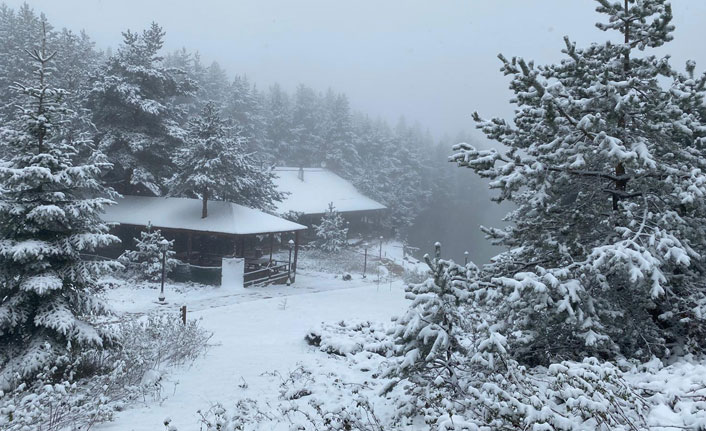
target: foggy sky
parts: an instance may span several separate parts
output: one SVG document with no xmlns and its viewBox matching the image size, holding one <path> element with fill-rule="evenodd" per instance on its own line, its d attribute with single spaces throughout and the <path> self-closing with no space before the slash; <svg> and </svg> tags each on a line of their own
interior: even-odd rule
<svg viewBox="0 0 706 431">
<path fill-rule="evenodd" d="M 509 118 L 512 112 L 506 78 L 498 71 L 500 64 L 496 57 L 500 51 L 509 57 L 516 55 L 542 63 L 560 60 L 564 34 L 583 45 L 609 37 L 592 25 L 599 19 L 593 0 L 361 0 L 354 1 L 320 0 L 32 0 L 27 3 L 38 12 L 44 12 L 53 25 L 77 31 L 85 28 L 99 48 L 118 47 L 123 29 L 142 30 L 154 20 L 165 28 L 167 51 L 183 47 L 200 51 L 204 64 L 216 60 L 232 75 L 245 73 L 262 89 L 277 81 L 290 91 L 300 82 L 322 91 L 330 87 L 348 94 L 353 108 L 395 122 L 401 114 L 410 121 L 420 120 L 437 138 L 446 132 L 453 136 L 460 130 L 473 130 L 470 114 L 477 109 L 483 116 L 501 115 Z M 697 60 L 697 71 L 705 70 L 706 0 L 673 0 L 676 30 L 675 39 L 666 49 L 680 68 L 688 57 Z M 4 0 L 11 7 L 20 7 L 22 0 Z"/>
</svg>

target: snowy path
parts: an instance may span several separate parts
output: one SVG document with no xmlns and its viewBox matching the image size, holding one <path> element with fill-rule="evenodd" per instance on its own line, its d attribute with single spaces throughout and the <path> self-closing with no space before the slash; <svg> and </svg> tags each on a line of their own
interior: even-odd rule
<svg viewBox="0 0 706 431">
<path fill-rule="evenodd" d="M 165 401 L 137 405 L 118 414 L 115 421 L 96 427 L 101 431 L 152 431 L 163 429 L 162 421 L 169 416 L 181 431 L 199 430 L 196 410 L 206 410 L 217 401 L 229 406 L 238 398 L 272 399 L 276 395 L 278 380 L 261 374 L 277 370 L 284 373 L 295 368 L 297 363 L 312 358 L 314 350 L 304 342 L 303 337 L 309 329 L 317 327 L 323 320 L 331 322 L 353 318 L 387 322 L 391 316 L 401 313 L 406 307 L 402 282 L 377 285 L 372 281 L 360 279 L 346 282 L 332 278 L 319 278 L 320 274 L 313 275 L 301 274 L 297 281 L 297 288 L 269 287 L 243 293 L 210 297 L 214 292 L 202 292 L 189 299 L 187 291 L 180 298 L 173 294 L 175 308 L 185 302 L 190 310 L 189 319 L 202 318 L 203 326 L 214 333 L 212 341 L 215 345 L 189 369 L 174 371 L 163 387 Z M 144 308 L 158 307 L 150 301 L 142 302 L 137 296 L 118 304 L 118 308 L 135 313 L 145 312 Z M 247 381 L 247 389 L 238 386 Z M 151 296 L 155 290 L 146 290 Z"/>
</svg>

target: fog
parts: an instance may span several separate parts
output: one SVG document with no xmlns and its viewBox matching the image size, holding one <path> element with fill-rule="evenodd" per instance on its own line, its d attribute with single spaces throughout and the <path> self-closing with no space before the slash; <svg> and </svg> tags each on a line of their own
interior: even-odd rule
<svg viewBox="0 0 706 431">
<path fill-rule="evenodd" d="M 29 5 L 45 14 L 54 25 L 76 30 L 85 29 L 100 49 L 119 47 L 122 30 L 142 30 L 155 20 L 167 31 L 165 52 L 183 48 L 199 52 L 205 65 L 217 60 L 231 75 L 244 74 L 262 89 L 278 83 L 292 93 L 301 82 L 323 93 L 329 88 L 348 94 L 352 109 L 395 123 L 401 115 L 429 130 L 435 139 L 448 138 L 444 141 L 449 148 L 460 131 L 480 145 L 493 145 L 476 131 L 470 116 L 476 110 L 483 115 L 510 118 L 514 109 L 509 103 L 508 80 L 499 71 L 498 53 L 534 59 L 538 64 L 560 60 L 564 34 L 581 45 L 610 37 L 593 26 L 598 18 L 593 0 L 413 1 L 336 1 L 242 0 L 235 2 L 208 0 L 139 1 L 73 0 L 32 0 Z M 456 175 L 466 186 L 455 207 L 442 210 L 427 208 L 419 217 L 409 237 L 411 244 L 424 250 L 437 239 L 448 245 L 446 253 L 461 260 L 463 250 L 470 250 L 473 259 L 485 261 L 498 250 L 484 243 L 478 229 L 479 224 L 497 225 L 507 208 L 491 205 L 485 183 L 469 171 Z M 706 52 L 698 47 L 706 35 L 706 1 L 674 1 L 675 41 L 667 48 L 675 64 L 682 65 L 688 57 L 697 61 L 697 71 L 703 70 Z M 18 8 L 23 2 L 10 0 L 7 5 Z"/>
<path fill-rule="evenodd" d="M 173 0 L 168 2 L 151 0 L 33 0 L 28 4 L 47 15 L 52 22 L 76 30 L 85 29 L 100 47 L 117 47 L 124 29 L 140 30 L 156 20 L 167 31 L 167 51 L 183 47 L 199 51 L 206 63 L 215 60 L 232 73 L 244 73 L 262 87 L 278 82 L 291 91 L 300 82 L 323 91 L 330 86 L 349 95 L 354 108 L 395 121 L 401 115 L 420 122 L 438 136 L 474 129 L 469 115 L 476 110 L 486 115 L 508 116 L 512 113 L 506 79 L 498 72 L 497 54 L 517 55 L 543 63 L 560 59 L 564 34 L 581 44 L 604 40 L 607 36 L 592 25 L 598 20 L 594 0 L 505 0 L 499 1 L 459 0 L 429 1 L 422 0 L 354 1 L 307 0 L 303 1 L 277 0 Z M 668 48 L 675 62 L 680 65 L 688 58 L 696 59 L 700 71 L 706 61 L 706 51 L 691 49 L 702 43 L 706 35 L 706 2 L 698 0 L 679 0 L 674 3 L 675 40 Z M 9 0 L 6 4 L 16 7 L 23 3 L 19 0 Z"/>
</svg>

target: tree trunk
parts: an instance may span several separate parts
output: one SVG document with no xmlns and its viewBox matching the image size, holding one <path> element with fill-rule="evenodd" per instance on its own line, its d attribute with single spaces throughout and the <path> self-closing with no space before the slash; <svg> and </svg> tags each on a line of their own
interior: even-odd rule
<svg viewBox="0 0 706 431">
<path fill-rule="evenodd" d="M 630 71 L 630 50 L 625 51 L 623 67 L 625 74 L 625 80 Z M 615 188 L 619 191 L 626 191 L 627 180 L 623 179 L 619 179 L 615 181 Z M 626 174 L 624 165 L 620 162 L 615 166 L 615 175 L 619 177 Z M 624 41 L 627 45 L 630 41 L 630 25 L 628 21 L 625 21 Z M 618 120 L 618 125 L 624 132 L 627 126 L 627 122 L 624 114 L 622 114 Z M 614 193 L 612 205 L 614 211 L 618 211 L 620 197 Z M 629 9 L 629 0 L 624 0 L 624 9 L 626 17 Z M 625 142 L 626 133 L 623 133 L 623 141 Z"/>
<path fill-rule="evenodd" d="M 204 188 L 202 195 L 202 218 L 206 218 L 208 214 L 207 208 L 208 194 L 208 189 Z"/>
</svg>

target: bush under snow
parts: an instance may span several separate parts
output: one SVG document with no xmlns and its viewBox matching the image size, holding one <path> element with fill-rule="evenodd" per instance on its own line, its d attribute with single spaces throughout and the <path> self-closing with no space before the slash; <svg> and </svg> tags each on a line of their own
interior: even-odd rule
<svg viewBox="0 0 706 431">
<path fill-rule="evenodd" d="M 115 412 L 123 409 L 137 400 L 160 400 L 164 372 L 172 367 L 191 362 L 204 352 L 211 335 L 200 327 L 198 321 L 192 321 L 183 326 L 177 315 L 165 314 L 152 314 L 144 320 L 118 324 L 117 346 L 113 349 L 100 350 L 92 349 L 63 357 L 52 366 L 42 370 L 31 384 L 23 384 L 7 394 L 0 392 L 0 428 L 4 431 L 23 431 L 39 429 L 46 431 L 81 430 L 86 431 L 98 423 L 111 420 Z"/>
</svg>

